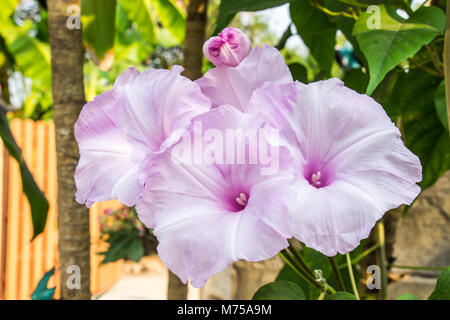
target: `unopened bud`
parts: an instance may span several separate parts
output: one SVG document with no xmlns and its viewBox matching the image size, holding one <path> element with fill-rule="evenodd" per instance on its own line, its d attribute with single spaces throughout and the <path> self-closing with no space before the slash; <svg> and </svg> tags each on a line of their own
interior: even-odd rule
<svg viewBox="0 0 450 320">
<path fill-rule="evenodd" d="M 206 41 L 203 47 L 203 52 L 207 59 L 217 66 L 222 66 L 224 65 L 233 67 L 238 66 L 243 59 L 247 57 L 250 52 L 252 45 L 247 35 L 240 30 L 235 28 L 227 27 L 220 32 L 218 36 L 213 37 Z"/>
</svg>

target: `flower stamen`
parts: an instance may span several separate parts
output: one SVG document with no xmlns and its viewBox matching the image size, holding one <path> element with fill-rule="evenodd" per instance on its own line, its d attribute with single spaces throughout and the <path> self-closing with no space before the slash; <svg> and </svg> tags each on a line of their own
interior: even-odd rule
<svg viewBox="0 0 450 320">
<path fill-rule="evenodd" d="M 245 207 L 247 204 L 248 197 L 247 196 L 245 193 L 240 193 L 239 197 L 238 197 L 235 199 L 237 203 L 243 207 Z"/>
<path fill-rule="evenodd" d="M 311 177 L 311 181 L 310 184 L 317 188 L 320 188 L 321 186 L 321 180 L 320 182 L 321 177 L 321 173 L 319 170 L 317 173 L 313 173 Z"/>
</svg>

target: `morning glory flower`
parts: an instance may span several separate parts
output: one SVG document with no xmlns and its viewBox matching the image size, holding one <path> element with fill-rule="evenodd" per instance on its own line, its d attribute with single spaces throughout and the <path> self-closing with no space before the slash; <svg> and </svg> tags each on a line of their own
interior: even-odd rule
<svg viewBox="0 0 450 320">
<path fill-rule="evenodd" d="M 226 104 L 232 105 L 242 111 L 246 111 L 247 106 L 254 91 L 266 82 L 283 83 L 289 83 L 293 81 L 292 76 L 285 62 L 283 57 L 277 49 L 268 45 L 264 45 L 261 47 L 255 47 L 249 52 L 247 56 L 242 56 L 238 59 L 241 62 L 235 66 L 232 64 L 218 64 L 216 68 L 213 68 L 207 71 L 204 76 L 195 81 L 201 88 L 202 92 L 211 100 L 214 107 Z M 205 43 L 205 47 L 214 47 L 215 37 Z M 212 61 L 210 55 L 205 55 Z M 238 34 L 243 34 L 240 30 Z M 222 33 L 228 29 L 227 27 Z"/>
<path fill-rule="evenodd" d="M 288 211 L 289 203 L 295 196 L 292 161 L 286 148 L 278 148 L 279 169 L 269 175 L 261 175 L 264 164 L 257 160 L 253 165 L 248 159 L 251 148 L 251 139 L 246 139 L 245 147 L 235 149 L 237 158 L 244 152 L 245 163 L 213 163 L 209 164 L 184 161 L 174 161 L 174 152 L 178 144 L 167 150 L 149 166 L 147 191 L 142 200 L 136 207 L 140 220 L 148 227 L 152 229 L 159 242 L 158 255 L 168 268 L 177 275 L 185 284 L 189 277 L 194 287 L 202 287 L 210 276 L 223 270 L 233 262 L 242 259 L 249 261 L 261 261 L 272 257 L 288 246 L 287 238 L 291 237 L 288 221 Z M 208 144 L 207 131 L 223 138 L 232 130 L 260 129 L 265 122 L 253 115 L 243 113 L 231 106 L 221 106 L 192 119 L 193 123 L 188 130 L 189 137 L 196 135 L 193 128 L 200 122 L 205 133 L 203 137 L 203 152 L 212 146 Z M 220 143 L 220 149 L 225 153 L 226 145 Z M 188 136 L 184 135 L 179 144 Z M 259 139 L 264 139 L 265 135 L 260 135 Z M 192 141 L 192 149 L 197 142 Z"/>
<path fill-rule="evenodd" d="M 342 81 L 334 79 L 304 85 L 298 82 L 290 84 L 278 85 L 271 83 L 256 91 L 249 105 L 250 112 L 261 113 L 275 126 L 280 128 L 281 144 L 288 146 L 297 167 L 297 199 L 289 214 L 290 226 L 295 238 L 328 256 L 347 253 L 357 247 L 362 239 L 367 238 L 376 221 L 387 211 L 403 204 L 410 205 L 420 192 L 420 188 L 416 183 L 421 181 L 422 171 L 420 159 L 407 149 L 401 139 L 401 133 L 392 122 L 382 107 L 373 99 L 345 87 Z"/>
<path fill-rule="evenodd" d="M 221 31 L 218 35 L 207 40 L 203 47 L 203 52 L 206 58 L 216 65 L 217 67 L 222 66 L 228 66 L 235 67 L 248 55 L 252 47 L 250 40 L 247 35 L 240 30 L 232 27 L 227 27 Z"/>
<path fill-rule="evenodd" d="M 183 68 L 175 66 L 170 70 L 149 69 L 141 73 L 135 68 L 129 68 L 116 79 L 114 88 L 101 94 L 84 106 L 75 125 L 75 137 L 79 145 L 80 158 L 75 175 L 77 189 L 76 198 L 79 203 L 85 203 L 88 207 L 95 202 L 116 199 L 129 206 L 135 205 L 141 197 L 145 183 L 143 171 L 146 167 L 147 162 L 178 140 L 177 130 L 186 127 L 190 122 L 191 118 L 210 109 L 210 101 L 202 94 L 198 85 L 180 75 Z"/>
</svg>

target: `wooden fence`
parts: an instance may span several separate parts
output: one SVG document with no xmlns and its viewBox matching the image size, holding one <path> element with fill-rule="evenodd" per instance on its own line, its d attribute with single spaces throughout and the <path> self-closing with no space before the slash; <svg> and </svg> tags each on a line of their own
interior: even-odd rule
<svg viewBox="0 0 450 320">
<path fill-rule="evenodd" d="M 35 122 L 31 120 L 24 120 L 14 119 L 11 123 L 11 128 L 30 170 L 39 186 L 44 192 L 50 204 L 50 209 L 45 232 L 31 242 L 32 230 L 30 211 L 26 197 L 23 195 L 20 176 L 17 163 L 9 156 L 2 143 L 0 143 L 0 204 L 1 208 L 0 225 L 0 299 L 29 299 L 33 290 L 44 273 L 54 266 L 58 269 L 57 228 L 57 208 L 56 204 L 57 188 L 55 137 L 53 122 Z M 101 292 L 113 284 L 118 279 L 120 272 L 120 263 L 108 264 L 103 266 L 99 265 L 102 257 L 95 253 L 105 249 L 105 244 L 99 241 L 99 229 L 98 218 L 105 208 L 118 208 L 119 203 L 112 201 L 93 205 L 90 210 L 91 224 L 91 289 L 94 294 Z M 52 277 L 49 286 L 59 286 L 59 270 L 56 270 L 56 275 Z M 59 290 L 57 289 L 57 299 Z"/>
</svg>

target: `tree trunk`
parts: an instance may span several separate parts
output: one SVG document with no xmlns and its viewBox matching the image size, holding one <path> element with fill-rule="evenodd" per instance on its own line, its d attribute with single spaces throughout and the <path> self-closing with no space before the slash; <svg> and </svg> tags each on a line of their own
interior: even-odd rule
<svg viewBox="0 0 450 320">
<path fill-rule="evenodd" d="M 56 141 L 58 187 L 58 219 L 59 251 L 60 291 L 61 299 L 90 299 L 90 244 L 89 211 L 85 206 L 78 204 L 75 200 L 76 187 L 74 180 L 74 173 L 79 157 L 78 149 L 73 130 L 74 124 L 85 101 L 83 78 L 83 59 L 82 36 L 80 28 L 69 29 L 66 25 L 69 13 L 68 7 L 72 5 L 80 7 L 80 0 L 47 0 L 51 56 L 53 107 L 53 116 L 55 125 Z"/>
<path fill-rule="evenodd" d="M 203 57 L 202 48 L 205 41 L 205 37 L 207 17 L 207 0 L 190 0 L 187 10 L 186 31 L 184 44 L 184 66 L 185 68 L 184 75 L 193 80 L 200 78 L 202 74 Z"/>
<path fill-rule="evenodd" d="M 202 68 L 203 56 L 202 49 L 205 39 L 205 35 L 207 16 L 207 0 L 190 0 L 187 10 L 186 31 L 184 44 L 184 75 L 192 80 L 202 77 Z M 187 297 L 187 286 L 182 283 L 176 275 L 169 271 L 167 298 L 170 300 L 185 300 Z"/>
</svg>

